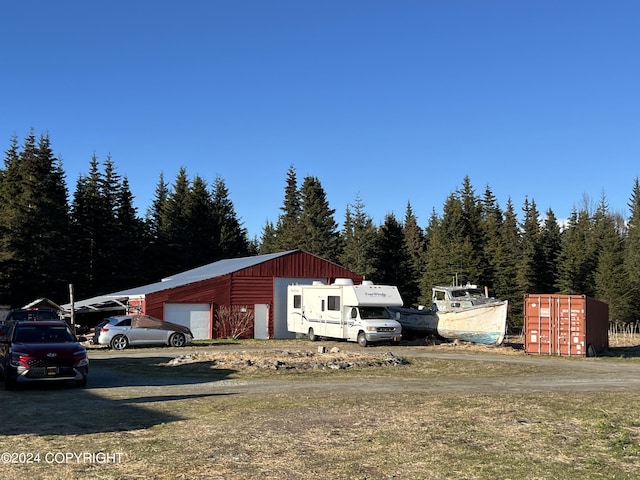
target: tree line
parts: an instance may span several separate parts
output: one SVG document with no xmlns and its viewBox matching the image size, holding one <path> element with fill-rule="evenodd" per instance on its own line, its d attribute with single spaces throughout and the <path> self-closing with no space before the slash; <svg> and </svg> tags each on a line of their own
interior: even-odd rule
<svg viewBox="0 0 640 480">
<path fill-rule="evenodd" d="M 502 209 L 488 185 L 479 196 L 468 177 L 446 198 L 440 215 L 433 210 L 423 228 L 409 201 L 402 219 L 390 212 L 378 226 L 358 196 L 347 208 L 340 228 L 319 178 L 309 175 L 299 182 L 293 165 L 286 173 L 283 203 L 275 221 L 266 221 L 260 238 L 250 240 L 236 213 L 223 179 L 218 177 L 210 184 L 198 175 L 191 180 L 183 166 L 170 185 L 161 173 L 150 207 L 142 218 L 136 211 L 127 178 L 118 174 L 110 155 L 101 163 L 94 154 L 89 163 L 89 173 L 78 178 L 73 194 L 69 197 L 61 162 L 54 156 L 48 135 L 35 136 L 31 131 L 20 146 L 15 135 L 11 140 L 0 177 L 0 303 L 18 306 L 41 296 L 57 300 L 68 298 L 67 284 L 74 284 L 78 299 L 104 294 L 155 281 L 171 274 L 222 259 L 300 249 L 339 264 L 381 284 L 397 284 L 406 306 L 431 305 L 431 286 L 469 282 L 488 287 L 493 296 L 511 300 L 510 324 L 518 328 L 522 323 L 523 296 L 527 293 L 581 293 L 608 303 L 612 322 L 636 322 L 640 298 L 640 184 L 636 177 L 630 196 L 628 218 L 610 211 L 604 194 L 595 207 L 585 204 L 573 210 L 566 224 L 561 225 L 551 209 L 541 215 L 534 200 L 526 198 L 519 215 L 510 199 Z"/>
<path fill-rule="evenodd" d="M 554 293 L 586 295 L 608 303 L 611 322 L 633 322 L 637 320 L 640 296 L 640 185 L 636 177 L 629 201 L 630 214 L 628 219 L 610 211 L 604 194 L 594 208 L 586 204 L 579 208 L 575 207 L 565 225 L 561 225 L 551 208 L 542 217 L 533 199 L 525 199 L 520 220 L 511 199 L 502 210 L 489 185 L 480 196 L 475 191 L 468 176 L 463 179 L 462 185 L 446 198 L 441 214 L 432 211 L 425 228 L 421 227 L 409 201 L 402 220 L 391 213 L 386 215 L 382 224 L 376 225 L 359 198 L 347 206 L 342 230 L 333 221 L 335 211 L 329 208 L 318 178 L 306 177 L 298 189 L 294 167 L 290 167 L 287 175 L 284 202 L 276 224 L 269 222 L 264 226 L 260 249 L 266 253 L 298 247 L 336 262 L 371 279 L 376 283 L 397 285 L 406 306 L 431 305 L 431 290 L 434 285 L 464 284 L 468 282 L 488 287 L 492 295 L 510 301 L 510 326 L 522 326 L 524 295 L 528 293 Z"/>
<path fill-rule="evenodd" d="M 143 218 L 138 215 L 127 178 L 118 174 L 115 164 L 110 156 L 100 163 L 94 154 L 89 163 L 89 172 L 77 179 L 74 192 L 69 196 L 61 161 L 54 156 L 48 134 L 37 137 L 31 132 L 20 147 L 15 136 L 5 154 L 4 167 L 0 172 L 0 303 L 17 307 L 42 296 L 63 303 L 69 298 L 68 285 L 73 284 L 76 298 L 85 298 L 114 292 L 157 281 L 168 275 L 222 259 L 257 254 L 257 247 L 248 240 L 246 231 L 239 221 L 224 181 L 216 177 L 211 186 L 200 176 L 189 179 L 185 168 L 181 168 L 172 185 L 166 183 L 161 173 L 152 203 Z"/>
</svg>

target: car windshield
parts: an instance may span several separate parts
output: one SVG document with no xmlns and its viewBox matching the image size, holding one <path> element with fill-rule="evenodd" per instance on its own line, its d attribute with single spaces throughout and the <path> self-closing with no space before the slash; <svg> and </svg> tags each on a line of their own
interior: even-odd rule
<svg viewBox="0 0 640 480">
<path fill-rule="evenodd" d="M 25 343 L 59 343 L 75 341 L 74 335 L 71 332 L 67 327 L 63 325 L 60 326 L 32 324 L 34 325 L 20 325 L 16 327 L 15 338 L 14 336 L 16 342 Z"/>
<path fill-rule="evenodd" d="M 379 306 L 381 307 L 359 307 L 360 313 L 360 318 L 364 320 L 367 319 L 390 319 L 391 317 L 389 311 L 385 307 Z"/>
</svg>

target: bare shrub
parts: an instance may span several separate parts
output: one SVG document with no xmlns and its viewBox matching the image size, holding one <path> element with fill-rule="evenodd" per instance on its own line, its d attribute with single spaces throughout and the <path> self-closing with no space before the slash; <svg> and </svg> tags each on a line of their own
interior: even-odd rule
<svg viewBox="0 0 640 480">
<path fill-rule="evenodd" d="M 254 314 L 253 310 L 245 306 L 225 306 L 223 305 L 218 307 L 217 311 L 216 320 L 214 324 L 214 330 L 216 338 L 231 338 L 235 339 L 244 338 L 250 338 L 254 327 Z"/>
<path fill-rule="evenodd" d="M 630 345 L 640 345 L 640 322 L 629 322 L 627 323 L 617 322 L 609 324 L 609 336 L 610 342 L 613 346 Z"/>
</svg>

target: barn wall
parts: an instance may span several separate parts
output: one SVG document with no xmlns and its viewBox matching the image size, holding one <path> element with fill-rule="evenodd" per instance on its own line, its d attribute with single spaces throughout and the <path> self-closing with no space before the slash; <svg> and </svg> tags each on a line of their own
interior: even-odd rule
<svg viewBox="0 0 640 480">
<path fill-rule="evenodd" d="M 351 278 L 357 283 L 361 282 L 363 277 L 343 267 L 302 251 L 297 251 L 290 254 L 250 267 L 243 269 L 233 273 L 234 277 L 246 276 L 253 277 L 321 277 L 331 281 L 336 278 Z"/>
<path fill-rule="evenodd" d="M 229 304 L 230 298 L 230 290 L 229 286 L 230 278 L 229 274 L 224 276 L 219 277 L 174 288 L 152 293 L 146 295 L 146 306 L 145 313 L 158 318 L 163 319 L 165 303 L 200 303 Z"/>
<path fill-rule="evenodd" d="M 251 306 L 255 304 L 270 304 L 273 300 L 273 277 L 237 277 L 232 273 L 230 285 L 230 305 Z"/>
</svg>

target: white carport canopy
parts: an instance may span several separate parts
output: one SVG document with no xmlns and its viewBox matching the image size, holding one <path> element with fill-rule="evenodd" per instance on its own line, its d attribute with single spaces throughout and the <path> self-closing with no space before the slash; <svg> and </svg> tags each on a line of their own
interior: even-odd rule
<svg viewBox="0 0 640 480">
<path fill-rule="evenodd" d="M 66 314 L 70 314 L 73 307 L 74 314 L 93 312 L 105 312 L 122 311 L 127 309 L 129 300 L 136 298 L 143 298 L 143 296 L 104 295 L 81 301 L 70 304 L 61 305 L 62 312 Z"/>
</svg>

